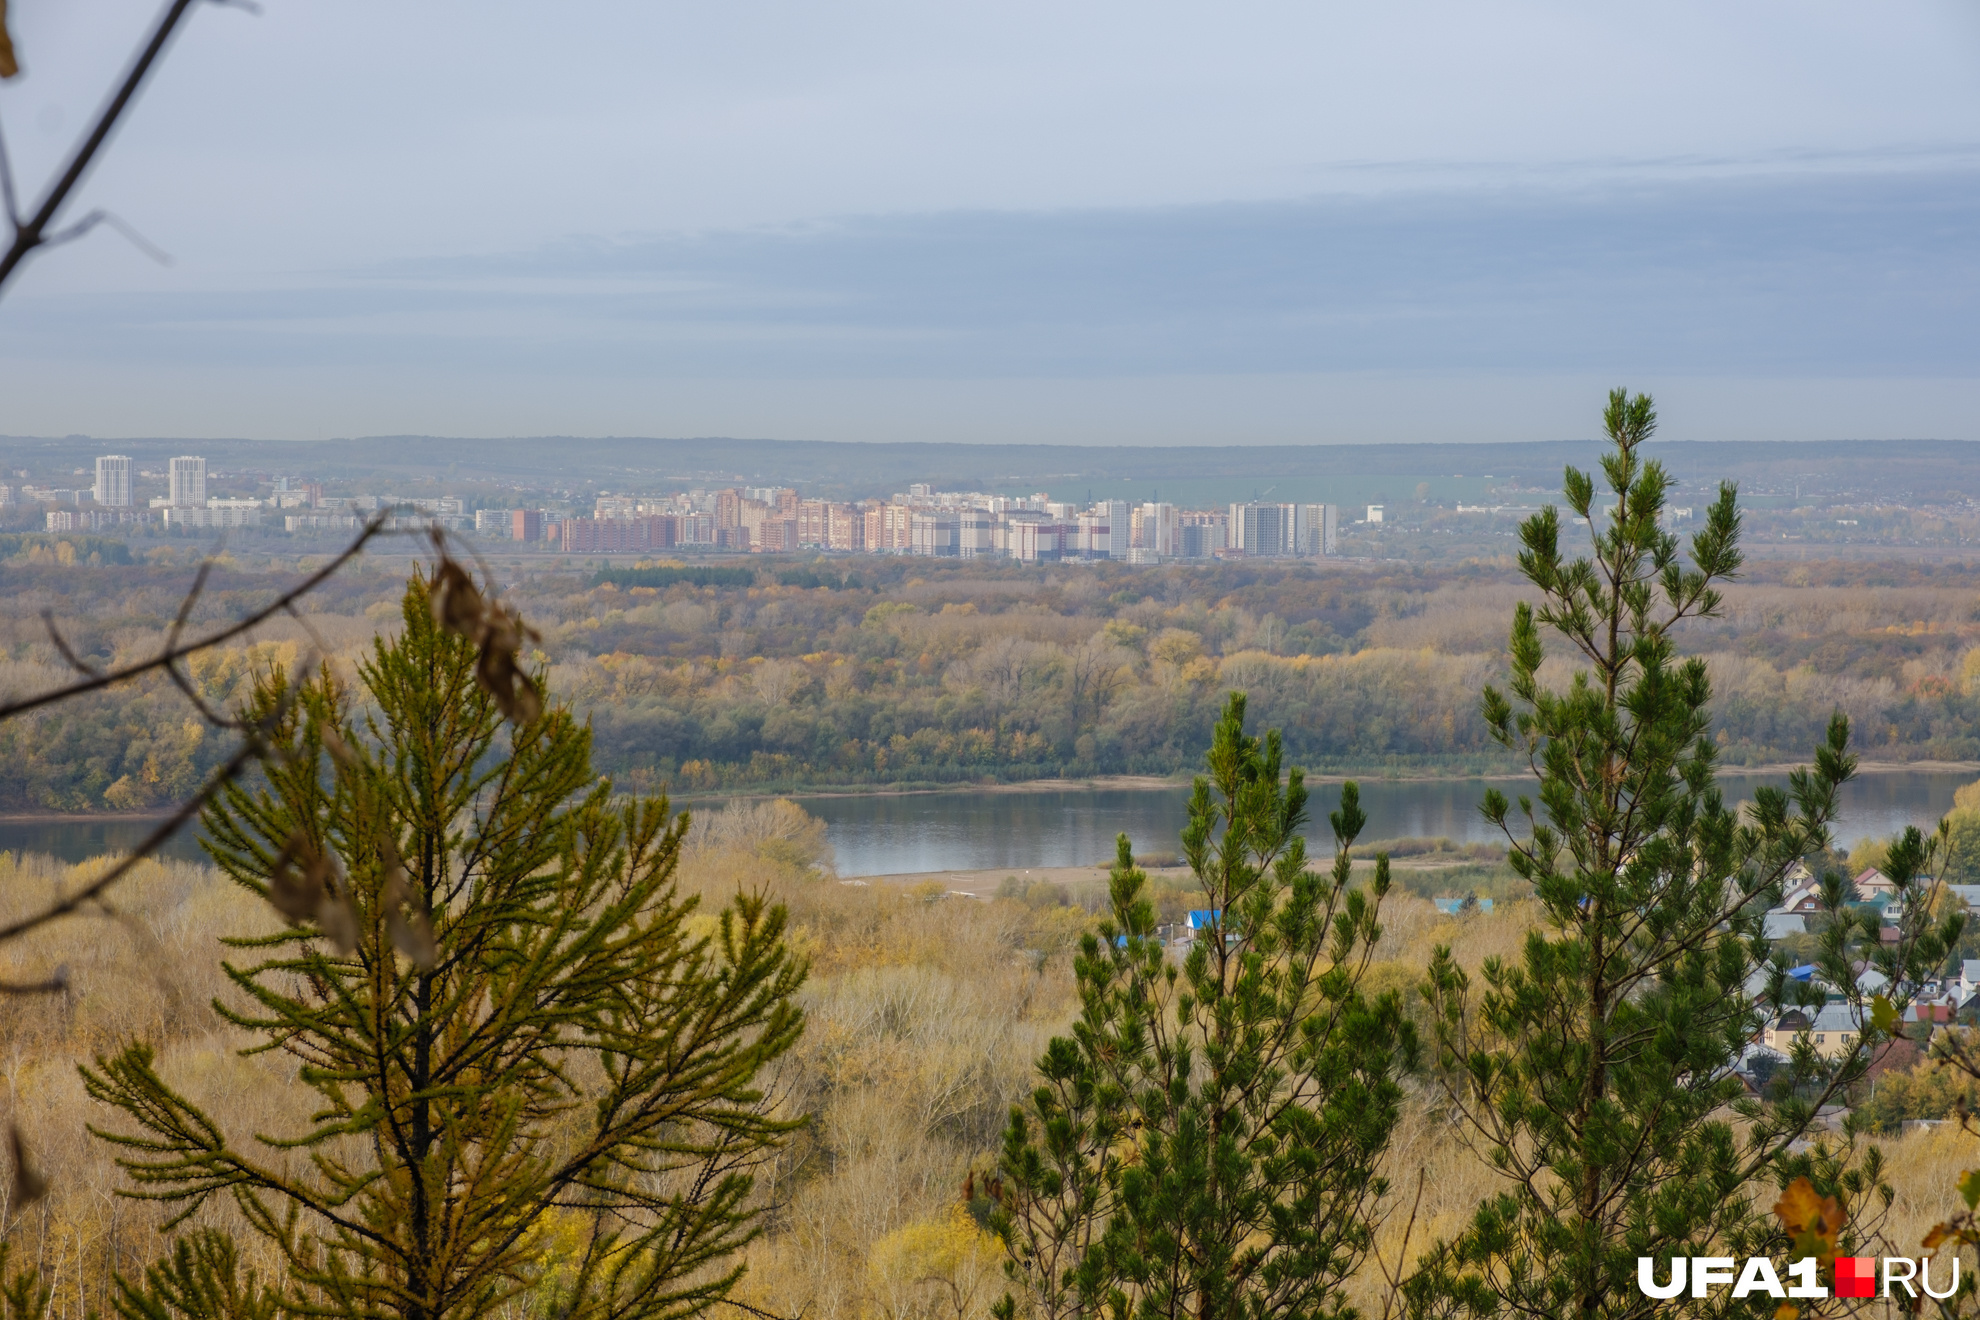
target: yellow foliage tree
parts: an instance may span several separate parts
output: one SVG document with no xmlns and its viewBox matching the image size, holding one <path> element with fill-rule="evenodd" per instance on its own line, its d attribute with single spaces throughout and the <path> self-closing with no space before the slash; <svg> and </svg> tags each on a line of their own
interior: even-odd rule
<svg viewBox="0 0 1980 1320">
<path fill-rule="evenodd" d="M 890 1320 L 954 1315 L 957 1320 L 980 1312 L 988 1304 L 982 1301 L 1001 1278 L 1000 1267 L 1004 1248 L 999 1238 L 981 1228 L 964 1207 L 957 1204 L 945 1218 L 917 1221 L 893 1232 L 874 1245 L 868 1268 L 877 1303 Z"/>
</svg>

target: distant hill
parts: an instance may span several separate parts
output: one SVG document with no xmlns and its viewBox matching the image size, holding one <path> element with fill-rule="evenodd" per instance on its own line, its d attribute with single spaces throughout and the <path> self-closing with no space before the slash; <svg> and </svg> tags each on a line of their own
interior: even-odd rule
<svg viewBox="0 0 1980 1320">
<path fill-rule="evenodd" d="M 541 436 L 491 439 L 391 435 L 311 442 L 73 437 L 0 437 L 0 463 L 38 475 L 85 467 L 96 453 L 122 452 L 149 463 L 186 451 L 203 453 L 214 467 L 309 475 L 340 480 L 439 477 L 631 489 L 656 482 L 788 484 L 836 498 L 886 494 L 923 481 L 948 489 L 1047 490 L 1062 498 L 1164 498 L 1210 502 L 1269 494 L 1282 499 L 1408 498 L 1425 481 L 1438 498 L 1481 498 L 1488 487 L 1557 488 L 1564 464 L 1592 465 L 1602 450 L 1594 440 L 1512 443 L 1145 447 L 832 442 L 716 437 L 670 438 Z M 1733 479 L 1752 493 L 1847 495 L 1927 504 L 1980 495 L 1980 442 L 1944 440 L 1890 441 L 1825 440 L 1792 442 L 1663 442 L 1651 448 L 1686 485 Z"/>
</svg>

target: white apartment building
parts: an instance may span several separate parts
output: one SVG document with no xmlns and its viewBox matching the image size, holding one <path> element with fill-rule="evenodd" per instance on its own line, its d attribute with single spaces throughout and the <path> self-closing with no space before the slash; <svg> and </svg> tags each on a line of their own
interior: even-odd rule
<svg viewBox="0 0 1980 1320">
<path fill-rule="evenodd" d="M 910 553 L 929 557 L 955 557 L 960 552 L 957 543 L 960 530 L 960 520 L 954 512 L 915 512 L 910 515 Z"/>
<path fill-rule="evenodd" d="M 181 456 L 170 459 L 168 474 L 168 507 L 176 509 L 202 509 L 207 502 L 206 485 L 206 462 L 202 456 Z"/>
<path fill-rule="evenodd" d="M 636 497 L 604 495 L 597 498 L 594 505 L 594 519 L 630 519 L 638 515 L 640 503 Z"/>
<path fill-rule="evenodd" d="M 1073 550 L 1077 558 L 1093 560 L 1110 558 L 1111 542 L 1111 526 L 1104 513 L 1096 511 L 1078 514 L 1075 521 L 1076 541 Z"/>
<path fill-rule="evenodd" d="M 263 519 L 263 507 L 257 499 L 213 499 L 204 507 L 169 507 L 164 510 L 165 523 L 169 528 L 206 529 L 259 526 Z"/>
<path fill-rule="evenodd" d="M 1328 557 L 1337 554 L 1338 506 L 1329 504 L 1303 506 L 1308 512 L 1302 530 L 1301 554 Z"/>
<path fill-rule="evenodd" d="M 1060 560 L 1067 549 L 1067 543 L 1077 532 L 1063 522 L 1027 519 L 1005 523 L 1005 553 L 1011 558 L 1024 562 L 1043 562 Z"/>
<path fill-rule="evenodd" d="M 124 508 L 132 506 L 132 460 L 127 456 L 110 455 L 96 457 L 94 498 L 97 505 L 108 508 Z"/>
<path fill-rule="evenodd" d="M 997 553 L 996 535 L 998 517 L 987 509 L 968 508 L 958 511 L 957 550 L 961 558 L 989 557 Z"/>
<path fill-rule="evenodd" d="M 1151 562 L 1177 557 L 1179 553 L 1180 516 L 1176 506 L 1168 503 L 1146 502 L 1136 508 L 1131 517 L 1129 557 L 1138 562 Z"/>
<path fill-rule="evenodd" d="M 1096 503 L 1092 510 L 1103 517 L 1107 529 L 1104 544 L 1096 540 L 1090 549 L 1094 557 L 1126 560 L 1131 546 L 1131 507 L 1127 501 L 1115 500 Z"/>
</svg>

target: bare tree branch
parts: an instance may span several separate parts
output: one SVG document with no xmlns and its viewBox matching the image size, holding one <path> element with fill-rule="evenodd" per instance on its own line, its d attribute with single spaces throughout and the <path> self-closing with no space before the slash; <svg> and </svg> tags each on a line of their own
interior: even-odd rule
<svg viewBox="0 0 1980 1320">
<path fill-rule="evenodd" d="M 55 619 L 52 609 L 44 609 L 41 614 L 44 625 L 52 643 L 62 657 L 72 668 L 90 678 L 100 677 L 100 671 L 83 660 L 75 653 L 61 633 Z"/>
<path fill-rule="evenodd" d="M 100 209 L 90 211 L 74 224 L 44 237 L 40 246 L 52 247 L 80 239 L 99 225 L 107 225 L 123 236 L 142 252 L 160 265 L 173 265 L 173 258 L 146 238 L 127 222 L 113 213 Z"/>
<path fill-rule="evenodd" d="M 241 732 L 241 747 L 187 800 L 104 875 L 41 910 L 0 927 L 0 946 L 53 921 L 92 907 L 107 911 L 103 895 L 195 818 L 252 763 L 277 755 L 267 739 L 288 711 L 301 686 L 292 686 L 272 710 L 258 722 L 232 717 L 214 709 L 178 664 L 184 658 L 238 637 L 280 613 L 294 619 L 315 642 L 315 656 L 300 667 L 314 669 L 331 651 L 295 604 L 359 554 L 374 537 L 393 532 L 386 523 L 400 508 L 377 511 L 338 556 L 269 604 L 233 625 L 187 643 L 180 639 L 216 563 L 209 555 L 183 598 L 160 652 L 147 660 L 109 672 L 92 668 L 67 642 L 49 611 L 43 617 L 56 650 L 85 678 L 62 688 L 0 707 L 0 721 L 160 669 L 210 725 Z M 513 651 L 535 635 L 515 612 L 483 594 L 449 553 L 449 536 L 437 525 L 428 532 L 437 561 L 433 574 L 449 600 L 444 625 L 469 637 L 481 649 L 475 676 L 513 720 L 528 722 L 540 708 L 540 698 L 532 681 L 515 665 Z M 0 983 L 0 996 L 59 992 L 68 989 L 67 971 L 59 968 L 50 978 L 34 983 Z"/>
<path fill-rule="evenodd" d="M 74 892 L 65 896 L 40 911 L 0 927 L 0 944 L 89 906 L 196 817 L 220 789 L 268 751 L 265 734 L 272 723 L 286 713 L 286 700 L 261 725 L 251 730 L 233 756 L 212 775 L 199 790 L 106 873 Z"/>
<path fill-rule="evenodd" d="M 0 206 L 4 206 L 5 215 L 10 227 L 17 229 L 20 223 L 18 206 L 10 158 L 6 148 L 4 134 L 0 134 Z"/>
<path fill-rule="evenodd" d="M 195 0 L 169 0 L 122 80 L 34 213 L 24 219 L 12 214 L 11 182 L 7 190 L 13 232 L 11 244 L 0 258 L 0 294 L 21 263 L 33 251 L 60 236 L 53 228 L 57 215 L 81 181 Z"/>
<path fill-rule="evenodd" d="M 212 560 L 204 562 L 170 630 L 165 648 L 151 658 L 118 669 L 94 672 L 93 676 L 57 689 L 0 705 L 0 721 L 156 670 L 171 667 L 180 660 L 238 637 L 286 611 L 362 552 L 367 543 L 383 531 L 391 510 L 374 514 L 357 537 L 329 563 L 266 606 L 227 627 L 183 645 L 178 640 L 211 570 Z"/>
</svg>

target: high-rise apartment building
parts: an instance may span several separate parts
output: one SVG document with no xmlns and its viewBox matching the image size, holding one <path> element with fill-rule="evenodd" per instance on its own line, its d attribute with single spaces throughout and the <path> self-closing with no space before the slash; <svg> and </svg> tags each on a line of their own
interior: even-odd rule
<svg viewBox="0 0 1980 1320">
<path fill-rule="evenodd" d="M 755 547 L 761 549 L 765 542 L 764 524 L 768 522 L 780 522 L 775 506 L 765 501 L 753 498 L 746 498 L 740 501 L 738 531 L 745 534 L 740 542 L 743 548 Z M 775 532 L 775 536 L 781 542 L 781 532 Z"/>
<path fill-rule="evenodd" d="M 797 542 L 800 547 L 829 548 L 829 531 L 832 506 L 826 501 L 813 499 L 800 501 L 796 508 L 796 520 L 798 525 Z"/>
<path fill-rule="evenodd" d="M 1229 549 L 1242 552 L 1246 557 L 1322 556 L 1334 553 L 1338 506 L 1318 504 L 1275 504 L 1249 502 L 1231 504 L 1227 529 Z"/>
<path fill-rule="evenodd" d="M 168 496 L 171 508 L 200 508 L 206 505 L 206 462 L 201 456 L 180 456 L 170 459 L 168 474 Z"/>
<path fill-rule="evenodd" d="M 1337 552 L 1338 506 L 1329 504 L 1303 506 L 1307 513 L 1305 523 L 1302 553 L 1320 556 L 1334 556 Z"/>
<path fill-rule="evenodd" d="M 1178 557 L 1186 559 L 1211 558 L 1226 547 L 1227 537 L 1226 531 L 1227 521 L 1223 514 L 1193 513 L 1183 519 L 1178 530 Z"/>
<path fill-rule="evenodd" d="M 858 552 L 866 549 L 865 536 L 866 519 L 863 511 L 850 505 L 832 504 L 827 509 L 826 549 L 835 551 Z"/>
<path fill-rule="evenodd" d="M 94 499 L 99 506 L 110 508 L 124 508 L 132 506 L 132 460 L 127 456 L 98 456 L 95 462 L 96 473 Z"/>
<path fill-rule="evenodd" d="M 1104 533 L 1096 532 L 1089 543 L 1089 552 L 1093 557 L 1126 560 L 1130 549 L 1131 523 L 1130 504 L 1125 501 L 1099 501 L 1093 505 L 1091 512 L 1101 518 L 1106 529 Z"/>
<path fill-rule="evenodd" d="M 1227 528 L 1229 549 L 1250 557 L 1277 557 L 1293 554 L 1292 506 L 1254 502 L 1233 503 L 1230 507 Z"/>
<path fill-rule="evenodd" d="M 892 502 L 868 508 L 865 514 L 864 549 L 871 553 L 904 553 L 911 549 L 911 509 L 907 505 Z"/>
<path fill-rule="evenodd" d="M 1077 514 L 1073 524 L 1076 528 L 1076 540 L 1073 549 L 1078 558 L 1092 560 L 1111 558 L 1111 525 L 1106 514 L 1097 505 L 1095 510 Z"/>
<path fill-rule="evenodd" d="M 910 554 L 938 557 L 956 557 L 960 552 L 959 542 L 960 522 L 958 514 L 952 511 L 915 512 L 910 515 Z"/>
<path fill-rule="evenodd" d="M 1054 562 L 1066 557 L 1070 545 L 1078 536 L 1078 525 L 1059 522 L 1026 520 L 1008 525 L 1006 552 L 1011 558 L 1024 562 Z"/>
<path fill-rule="evenodd" d="M 1128 557 L 1139 560 L 1158 560 L 1179 556 L 1179 510 L 1171 503 L 1147 502 L 1138 506 L 1131 515 L 1131 540 Z"/>
<path fill-rule="evenodd" d="M 995 553 L 996 516 L 986 509 L 966 508 L 957 512 L 957 553 L 964 558 L 988 557 Z"/>
</svg>

